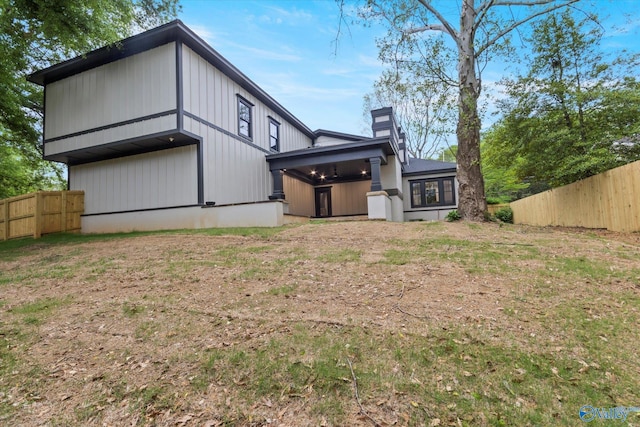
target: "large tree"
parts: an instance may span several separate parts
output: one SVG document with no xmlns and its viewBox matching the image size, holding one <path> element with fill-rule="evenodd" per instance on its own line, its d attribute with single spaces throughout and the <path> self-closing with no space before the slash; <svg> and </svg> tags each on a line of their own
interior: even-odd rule
<svg viewBox="0 0 640 427">
<path fill-rule="evenodd" d="M 398 67 L 384 71 L 379 79 L 375 82 L 373 91 L 364 97 L 364 114 L 370 118 L 371 109 L 391 106 L 394 110 L 399 125 L 406 136 L 407 150 L 412 157 L 425 159 L 435 156 L 440 148 L 447 145 L 447 135 L 451 134 L 452 102 L 452 88 L 437 78 L 427 75 L 421 70 L 413 68 L 409 70 L 404 67 Z"/>
<path fill-rule="evenodd" d="M 463 0 L 459 2 L 422 0 L 365 0 L 365 5 L 360 10 L 360 15 L 364 20 L 379 19 L 390 28 L 387 36 L 379 40 L 383 60 L 388 53 L 392 53 L 396 65 L 415 64 L 455 86 L 458 92 L 457 99 L 458 118 L 456 129 L 458 148 L 457 156 L 459 191 L 459 212 L 464 219 L 481 221 L 485 219 L 486 204 L 480 157 L 480 132 L 481 124 L 478 102 L 482 87 L 481 72 L 484 65 L 495 55 L 505 54 L 509 47 L 507 36 L 518 27 L 538 17 L 578 1 L 574 0 L 486 0 L 479 2 L 472 0 Z M 458 25 L 452 20 L 455 16 L 458 21 Z M 452 74 L 452 64 L 456 69 Z"/>
<path fill-rule="evenodd" d="M 502 119 L 495 124 L 486 141 L 486 148 L 494 166 L 511 168 L 521 180 L 530 182 L 537 191 L 573 182 L 640 158 L 640 83 L 637 79 L 638 56 L 623 51 L 616 57 L 606 57 L 600 46 L 602 28 L 589 17 L 578 21 L 567 11 L 561 14 L 551 14 L 537 27 L 529 41 L 532 47 L 532 54 L 524 68 L 525 72 L 516 78 L 505 80 L 506 91 L 509 96 L 501 102 Z"/>
<path fill-rule="evenodd" d="M 0 0 L 0 94 L 0 175 L 0 198 L 31 191 L 58 186 L 63 182 L 63 169 L 58 165 L 43 161 L 40 143 L 43 96 L 41 88 L 26 81 L 26 76 L 32 72 L 73 56 L 79 55 L 95 48 L 115 42 L 138 31 L 158 25 L 176 16 L 179 9 L 177 0 Z"/>
</svg>

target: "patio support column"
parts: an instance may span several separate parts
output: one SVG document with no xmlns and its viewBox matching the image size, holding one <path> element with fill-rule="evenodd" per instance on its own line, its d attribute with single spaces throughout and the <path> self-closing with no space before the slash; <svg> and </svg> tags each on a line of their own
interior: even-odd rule
<svg viewBox="0 0 640 427">
<path fill-rule="evenodd" d="M 371 170 L 371 192 L 378 191 L 382 190 L 381 178 L 380 167 L 381 161 L 379 157 L 374 157 L 369 159 Z"/>
<path fill-rule="evenodd" d="M 273 178 L 273 194 L 268 198 L 271 200 L 281 200 L 285 199 L 285 195 L 283 189 L 283 174 L 279 168 L 274 170 L 270 170 Z"/>
</svg>

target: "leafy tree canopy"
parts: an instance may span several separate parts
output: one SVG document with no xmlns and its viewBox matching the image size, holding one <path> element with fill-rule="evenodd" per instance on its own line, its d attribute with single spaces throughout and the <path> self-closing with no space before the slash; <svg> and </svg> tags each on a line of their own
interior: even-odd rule
<svg viewBox="0 0 640 427">
<path fill-rule="evenodd" d="M 520 180 L 531 184 L 531 191 L 535 192 L 573 182 L 640 158 L 640 83 L 636 78 L 638 57 L 623 51 L 615 58 L 607 59 L 601 49 L 602 29 L 590 16 L 578 21 L 570 11 L 549 15 L 531 35 L 532 55 L 528 58 L 525 74 L 503 82 L 508 96 L 500 105 L 502 117 L 486 136 L 483 154 L 486 158 L 485 170 L 501 169 L 513 174 Z"/>
<path fill-rule="evenodd" d="M 43 160 L 40 145 L 41 123 L 43 108 L 42 88 L 26 81 L 26 76 L 32 72 L 69 58 L 117 41 L 138 31 L 156 26 L 176 16 L 179 9 L 178 0 L 0 0 L 0 91 L 3 95 L 0 99 L 0 198 L 37 190 L 62 186 L 64 181 L 62 167 Z"/>
<path fill-rule="evenodd" d="M 462 218 L 477 221 L 485 221 L 486 205 L 484 183 L 481 170 L 480 143 L 481 118 L 478 102 L 482 89 L 481 70 L 495 56 L 508 54 L 512 51 L 509 41 L 509 34 L 519 27 L 546 14 L 573 4 L 579 0 L 510 0 L 490 1 L 462 0 L 458 2 L 442 0 L 360 0 L 359 16 L 365 24 L 372 21 L 382 22 L 388 29 L 387 34 L 377 40 L 380 58 L 386 63 L 411 75 L 421 75 L 439 83 L 449 85 L 456 93 L 457 176 L 459 185 L 459 211 Z M 516 17 L 514 9 L 522 10 L 523 15 Z M 340 0 L 341 9 L 344 13 L 344 0 Z"/>
<path fill-rule="evenodd" d="M 455 122 L 455 95 L 452 87 L 436 79 L 432 79 L 425 75 L 418 69 L 411 71 L 398 67 L 385 71 L 375 83 L 373 92 L 364 96 L 365 114 L 370 117 L 370 109 L 392 106 L 402 131 L 406 134 L 407 150 L 414 158 L 429 158 L 437 152 L 440 146 L 446 143 L 446 135 L 453 132 L 451 123 Z"/>
</svg>

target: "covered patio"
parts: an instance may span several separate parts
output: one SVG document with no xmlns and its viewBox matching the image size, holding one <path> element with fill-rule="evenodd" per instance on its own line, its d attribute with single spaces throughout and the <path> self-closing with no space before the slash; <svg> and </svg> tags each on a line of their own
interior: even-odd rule
<svg viewBox="0 0 640 427">
<path fill-rule="evenodd" d="M 399 186 L 391 177 L 395 172 L 396 154 L 388 136 L 386 137 L 372 138 L 337 145 L 325 146 L 269 155 L 266 157 L 273 180 L 273 192 L 269 198 L 273 200 L 283 200 L 288 203 L 290 214 L 311 217 L 360 216 L 365 215 L 371 219 L 388 219 L 386 213 L 372 212 L 376 198 L 380 198 L 383 206 L 390 193 L 397 195 Z"/>
</svg>

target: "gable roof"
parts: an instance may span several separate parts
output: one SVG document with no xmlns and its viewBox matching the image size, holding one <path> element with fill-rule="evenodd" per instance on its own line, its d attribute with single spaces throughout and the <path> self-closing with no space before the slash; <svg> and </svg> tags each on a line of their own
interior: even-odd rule
<svg viewBox="0 0 640 427">
<path fill-rule="evenodd" d="M 191 30 L 181 20 L 175 20 L 166 24 L 107 46 L 36 72 L 28 76 L 29 81 L 43 86 L 83 72 L 154 48 L 172 42 L 181 42 L 193 50 L 239 85 L 282 117 L 311 139 L 315 138 L 315 133 L 291 113 Z"/>
<path fill-rule="evenodd" d="M 333 138 L 340 139 L 347 141 L 363 141 L 370 140 L 373 138 L 358 135 L 345 133 L 334 131 L 323 129 L 318 129 L 313 133 L 318 137 L 325 136 Z"/>
<path fill-rule="evenodd" d="M 404 166 L 403 176 L 410 175 L 432 174 L 437 173 L 446 173 L 451 172 L 455 173 L 457 169 L 456 163 L 439 161 L 437 160 L 424 159 L 410 158 L 408 164 Z"/>
</svg>

